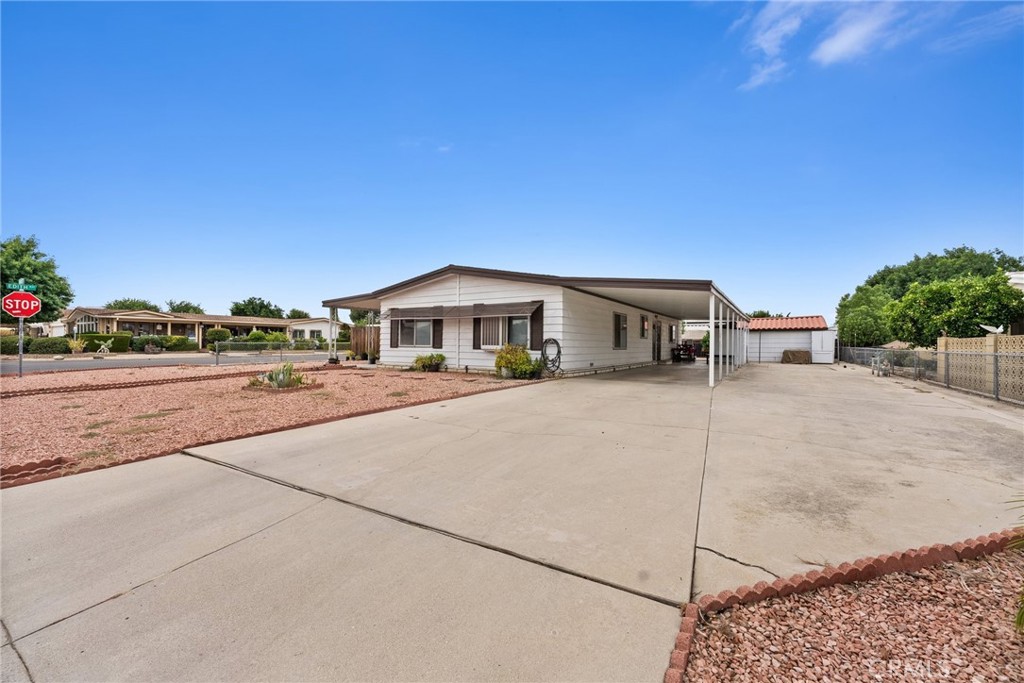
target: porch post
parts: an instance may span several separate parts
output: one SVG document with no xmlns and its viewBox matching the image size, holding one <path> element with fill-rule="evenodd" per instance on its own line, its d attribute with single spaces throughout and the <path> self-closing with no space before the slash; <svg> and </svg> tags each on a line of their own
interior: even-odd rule
<svg viewBox="0 0 1024 683">
<path fill-rule="evenodd" d="M 718 378 L 720 379 L 724 378 L 724 339 L 720 338 L 718 346 Z M 718 321 L 718 328 L 717 332 L 720 337 L 724 336 L 723 333 L 724 328 L 723 321 L 725 312 L 724 303 L 719 299 Z"/>
<path fill-rule="evenodd" d="M 731 374 L 733 370 L 733 355 L 734 351 L 733 344 L 733 329 L 732 324 L 734 312 L 731 308 L 728 310 L 727 325 L 727 355 L 726 364 L 727 374 Z"/>
<path fill-rule="evenodd" d="M 715 368 L 714 364 L 715 348 L 715 297 L 713 291 L 709 297 L 709 313 L 708 317 L 709 325 L 709 345 L 707 358 L 708 366 L 708 379 L 710 388 L 715 386 Z"/>
</svg>

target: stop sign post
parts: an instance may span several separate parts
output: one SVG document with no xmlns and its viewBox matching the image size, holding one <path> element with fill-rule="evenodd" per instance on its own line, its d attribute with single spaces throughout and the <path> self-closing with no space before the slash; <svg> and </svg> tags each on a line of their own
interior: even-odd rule
<svg viewBox="0 0 1024 683">
<path fill-rule="evenodd" d="M 4 296 L 2 300 L 2 307 L 5 312 L 19 319 L 19 377 L 23 376 L 22 371 L 24 332 L 24 319 L 40 312 L 41 308 L 41 302 L 38 297 L 28 291 L 16 291 Z"/>
</svg>

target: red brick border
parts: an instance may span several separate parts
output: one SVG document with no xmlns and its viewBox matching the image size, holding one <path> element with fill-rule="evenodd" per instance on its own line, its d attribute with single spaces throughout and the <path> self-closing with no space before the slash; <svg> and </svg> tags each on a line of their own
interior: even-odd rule
<svg viewBox="0 0 1024 683">
<path fill-rule="evenodd" d="M 1024 536 L 1024 529 L 1006 529 L 999 532 L 951 544 L 940 544 L 874 557 L 861 558 L 852 563 L 844 563 L 777 580 L 770 584 L 763 581 L 751 586 L 744 585 L 732 591 L 727 590 L 715 595 L 705 595 L 698 601 L 685 604 L 682 609 L 683 619 L 664 679 L 664 683 L 683 683 L 698 620 L 702 615 L 726 610 L 738 604 L 748 604 L 774 597 L 784 597 L 791 594 L 811 592 L 820 588 L 869 580 L 895 572 L 912 572 L 941 563 L 975 559 L 1005 550 L 1013 539 Z"/>
</svg>

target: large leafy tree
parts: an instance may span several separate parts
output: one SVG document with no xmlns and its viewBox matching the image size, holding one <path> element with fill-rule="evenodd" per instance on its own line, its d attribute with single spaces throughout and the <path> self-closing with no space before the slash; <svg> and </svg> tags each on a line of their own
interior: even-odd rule
<svg viewBox="0 0 1024 683">
<path fill-rule="evenodd" d="M 886 266 L 868 278 L 864 284 L 870 286 L 882 286 L 893 299 L 900 299 L 906 294 L 913 282 L 925 285 L 935 281 L 954 279 L 963 276 L 991 276 L 1000 270 L 1007 271 L 1017 271 L 1024 270 L 1024 257 L 1013 257 L 997 249 L 987 252 L 979 252 L 970 247 L 962 246 L 952 249 L 946 249 L 942 255 L 929 253 L 922 257 L 915 255 L 913 259 L 905 264 L 897 266 Z"/>
<path fill-rule="evenodd" d="M 894 338 L 910 341 L 901 337 L 907 327 L 893 328 L 884 308 L 891 302 L 901 300 L 915 283 L 922 286 L 964 277 L 989 277 L 1005 271 L 1024 270 L 1024 257 L 1011 256 L 997 249 L 982 253 L 972 247 L 960 246 L 937 255 L 929 253 L 922 257 L 915 255 L 913 259 L 902 265 L 884 267 L 872 275 L 852 294 L 844 294 L 837 308 L 836 322 L 841 343 L 871 346 L 887 342 Z"/>
<path fill-rule="evenodd" d="M 888 325 L 884 311 L 885 307 L 892 299 L 886 290 L 880 285 L 860 285 L 853 294 L 843 295 L 837 307 L 836 318 L 839 339 L 842 344 L 856 346 L 877 346 L 891 341 L 893 337 Z"/>
<path fill-rule="evenodd" d="M 243 316 L 273 318 L 284 318 L 284 312 L 282 308 L 274 305 L 270 302 L 258 297 L 251 297 L 240 302 L 232 302 L 229 313 L 233 316 Z"/>
<path fill-rule="evenodd" d="M 31 320 L 35 322 L 47 322 L 59 319 L 74 297 L 69 281 L 59 274 L 55 260 L 39 250 L 38 240 L 33 236 L 26 238 L 19 236 L 13 236 L 0 242 L 0 281 L 3 297 L 13 290 L 6 287 L 6 283 L 24 279 L 26 283 L 37 284 L 37 290 L 33 293 L 41 300 L 42 308 Z M 3 312 L 0 317 L 4 323 L 15 323 L 18 319 Z"/>
<path fill-rule="evenodd" d="M 187 314 L 197 314 L 201 315 L 205 314 L 205 310 L 201 306 L 188 301 L 182 301 L 168 300 L 166 303 L 168 312 Z"/>
<path fill-rule="evenodd" d="M 303 319 L 312 317 L 308 312 L 301 309 L 293 308 L 288 311 L 288 312 L 286 317 L 290 319 Z"/>
<path fill-rule="evenodd" d="M 764 318 L 781 317 L 785 317 L 780 313 L 772 313 L 766 309 L 757 309 L 749 314 L 749 318 Z"/>
<path fill-rule="evenodd" d="M 937 281 L 926 284 L 912 283 L 903 297 L 886 305 L 885 312 L 890 329 L 898 338 L 917 346 L 932 346 L 940 335 L 955 337 L 976 337 L 984 334 L 979 325 L 1006 326 L 1024 317 L 1024 292 L 1013 287 L 1001 271 L 987 277 L 969 276 Z"/>
<path fill-rule="evenodd" d="M 134 298 L 121 298 L 110 301 L 105 304 L 105 308 L 115 310 L 142 310 L 155 311 L 159 312 L 161 310 L 160 306 L 144 299 Z"/>
</svg>

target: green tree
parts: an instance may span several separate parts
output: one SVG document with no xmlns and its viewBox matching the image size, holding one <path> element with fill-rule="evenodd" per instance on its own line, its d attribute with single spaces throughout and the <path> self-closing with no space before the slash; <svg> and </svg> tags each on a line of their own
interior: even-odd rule
<svg viewBox="0 0 1024 683">
<path fill-rule="evenodd" d="M 74 297 L 69 281 L 59 274 L 55 260 L 39 250 L 38 240 L 33 236 L 26 238 L 19 236 L 13 236 L 0 242 L 0 281 L 3 297 L 14 290 L 7 288 L 5 283 L 23 279 L 28 283 L 37 285 L 37 290 L 33 293 L 41 300 L 42 308 L 31 320 L 38 322 L 47 322 L 59 319 Z M 18 319 L 3 312 L 0 318 L 5 323 L 13 323 Z"/>
<path fill-rule="evenodd" d="M 899 266 L 886 266 L 868 278 L 864 284 L 870 286 L 882 286 L 892 299 L 900 299 L 907 293 L 911 284 L 916 282 L 922 285 L 941 280 L 949 280 L 964 276 L 991 276 L 1000 270 L 1007 271 L 1017 271 L 1024 270 L 1024 257 L 1013 257 L 997 249 L 987 252 L 978 252 L 973 247 L 962 246 L 952 249 L 946 249 L 942 255 L 929 253 L 922 257 L 915 255 L 913 259 L 907 263 Z"/>
<path fill-rule="evenodd" d="M 168 300 L 166 303 L 168 312 L 187 314 L 194 314 L 203 315 L 205 312 L 201 305 L 194 304 L 188 301 L 182 301 Z"/>
<path fill-rule="evenodd" d="M 157 305 L 147 300 L 134 298 L 123 298 L 110 301 L 105 304 L 105 308 L 115 310 L 145 310 L 158 312 L 162 309 Z"/>
<path fill-rule="evenodd" d="M 885 313 L 889 327 L 898 338 L 917 346 L 933 346 L 941 334 L 952 337 L 977 337 L 985 334 L 978 325 L 1007 326 L 1024 317 L 1024 292 L 1012 287 L 1004 274 L 998 271 L 989 277 L 969 276 L 937 281 L 926 284 L 912 283 L 903 297 L 886 305 Z"/>
<path fill-rule="evenodd" d="M 758 309 L 749 314 L 749 318 L 767 318 L 774 317 L 778 318 L 785 317 L 784 315 L 780 313 L 774 314 L 769 311 L 765 309 Z"/>
<path fill-rule="evenodd" d="M 379 314 L 374 311 L 363 309 L 352 309 L 350 312 L 350 318 L 355 326 L 364 326 L 379 323 Z"/>
<path fill-rule="evenodd" d="M 293 308 L 288 312 L 286 317 L 290 319 L 304 319 L 313 317 L 307 312 L 301 309 Z"/>
<path fill-rule="evenodd" d="M 885 313 L 885 306 L 893 300 L 881 285 L 870 286 L 861 284 L 852 295 L 848 294 L 843 295 L 836 309 L 836 320 L 839 342 L 845 345 L 860 346 L 876 346 L 887 343 L 893 339 Z"/>
<path fill-rule="evenodd" d="M 232 302 L 230 309 L 230 315 L 235 316 L 244 316 L 284 319 L 284 312 L 282 308 L 274 305 L 270 302 L 258 297 L 251 297 L 241 302 Z"/>
</svg>

